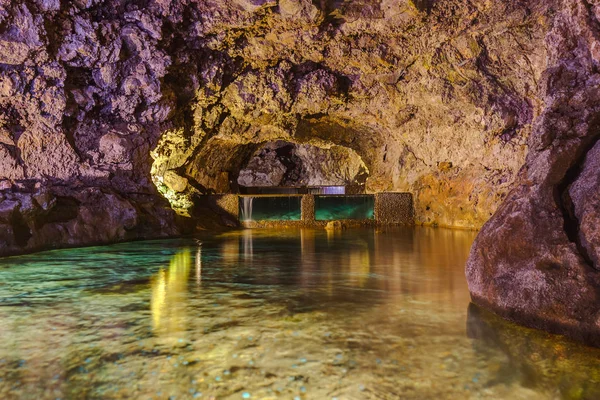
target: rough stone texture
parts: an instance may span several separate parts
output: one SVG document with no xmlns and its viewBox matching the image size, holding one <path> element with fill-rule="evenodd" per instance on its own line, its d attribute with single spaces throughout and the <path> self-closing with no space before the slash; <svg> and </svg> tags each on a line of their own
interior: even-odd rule
<svg viewBox="0 0 600 400">
<path fill-rule="evenodd" d="M 301 215 L 302 221 L 306 224 L 311 224 L 316 222 L 315 213 L 315 195 L 303 195 L 301 203 Z"/>
<path fill-rule="evenodd" d="M 156 15 L 143 13 L 135 2 L 99 1 L 4 1 L 0 2 L 0 187 L 4 190 L 0 197 L 0 207 L 9 215 L 0 222 L 1 245 L 0 254 L 26 252 L 47 247 L 68 246 L 175 235 L 180 232 L 174 213 L 159 195 L 150 178 L 150 150 L 155 147 L 172 106 L 160 87 L 171 58 L 161 49 L 162 25 Z M 47 195 L 62 199 L 43 210 L 32 198 Z"/>
<path fill-rule="evenodd" d="M 172 211 L 165 201 L 157 202 L 155 197 L 141 194 L 131 195 L 127 198 L 112 191 L 93 187 L 81 187 L 76 190 L 72 188 L 44 187 L 40 188 L 22 188 L 18 191 L 0 191 L 0 256 L 4 256 L 43 249 L 106 243 L 144 238 L 166 237 L 176 235 L 178 230 L 170 223 Z"/>
<path fill-rule="evenodd" d="M 492 219 L 484 226 L 473 247 L 466 271 L 473 300 L 478 304 L 489 308 L 504 317 L 530 326 L 569 335 L 600 347 L 600 276 L 598 260 L 599 183 L 600 95 L 600 7 L 587 1 L 564 0 L 557 11 L 552 28 L 546 40 L 550 65 L 540 81 L 544 100 L 544 113 L 537 119 L 529 143 L 530 151 L 514 188 Z"/>
<path fill-rule="evenodd" d="M 243 170 L 241 170 L 237 179 L 238 184 L 242 186 L 255 187 L 283 186 L 282 184 L 285 178 L 288 168 L 277 154 L 277 149 L 269 146 L 260 150 L 260 153 L 254 156 Z"/>
<path fill-rule="evenodd" d="M 378 225 L 414 225 L 413 195 L 409 193 L 377 193 L 375 196 L 375 207 L 374 211 L 375 215 L 375 220 Z"/>
<path fill-rule="evenodd" d="M 198 194 L 225 192 L 259 147 L 278 140 L 328 149 L 334 146 L 350 149 L 360 156 L 370 173 L 366 190 L 413 192 L 418 223 L 478 228 L 490 217 L 506 194 L 524 160 L 533 120 L 550 106 L 538 85 L 553 76 L 557 87 L 568 88 L 568 74 L 547 65 L 547 55 L 555 58 L 554 47 L 544 40 L 549 32 L 562 22 L 566 31 L 579 28 L 560 18 L 571 7 L 556 0 L 436 0 L 252 1 L 238 0 L 38 0 L 0 1 L 0 137 L 0 187 L 14 187 L 25 180 L 76 191 L 79 184 L 131 200 L 136 192 L 158 197 L 153 183 L 178 211 L 189 214 Z M 173 214 L 162 221 L 175 227 Z"/>
<path fill-rule="evenodd" d="M 158 187 L 178 210 L 192 206 L 196 194 L 226 192 L 259 148 L 276 141 L 327 148 L 334 146 L 353 150 L 362 159 L 370 173 L 366 186 L 368 192 L 397 191 L 414 193 L 417 223 L 475 228 L 487 221 L 504 197 L 525 157 L 532 122 L 543 106 L 537 86 L 547 66 L 544 38 L 551 26 L 555 5 L 553 1 L 474 1 L 444 0 L 432 1 L 384 0 L 232 2 L 232 1 L 171 2 L 168 29 L 163 29 L 162 43 L 172 60 L 162 87 L 177 104 L 171 115 L 172 126 L 165 130 L 154 153 L 153 176 Z M 164 177 L 169 170 L 190 180 L 185 192 L 169 186 Z M 154 2 L 143 13 L 152 12 Z"/>
<path fill-rule="evenodd" d="M 206 195 L 195 197 L 196 207 L 194 207 L 195 213 L 191 215 L 196 222 L 196 230 L 218 230 L 224 227 L 239 227 L 239 213 L 240 203 L 238 195 L 230 194 L 222 195 Z"/>
<path fill-rule="evenodd" d="M 600 224 L 598 219 L 600 207 L 600 161 L 600 142 L 597 142 L 592 149 L 587 154 L 583 163 L 583 168 L 579 176 L 569 188 L 568 193 L 570 198 L 572 214 L 570 214 L 570 218 L 575 218 L 579 223 L 578 236 L 575 241 L 580 245 L 578 249 L 590 264 L 597 269 L 600 267 Z"/>
<path fill-rule="evenodd" d="M 216 202 L 217 206 L 232 216 L 239 217 L 239 196 L 235 195 L 225 195 L 221 196 L 216 196 Z"/>
<path fill-rule="evenodd" d="M 260 149 L 240 172 L 237 181 L 238 185 L 249 187 L 267 187 L 271 186 L 288 187 L 327 186 L 354 186 L 363 185 L 368 175 L 368 169 L 358 154 L 349 148 L 334 145 L 330 148 L 322 148 L 310 145 L 296 145 L 285 142 L 271 142 Z"/>
</svg>

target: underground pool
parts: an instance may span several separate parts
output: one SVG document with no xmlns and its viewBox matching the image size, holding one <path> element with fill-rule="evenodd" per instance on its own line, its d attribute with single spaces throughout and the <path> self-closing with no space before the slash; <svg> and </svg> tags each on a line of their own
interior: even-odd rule
<svg viewBox="0 0 600 400">
<path fill-rule="evenodd" d="M 99 247 L 53 251 L 0 260 L 0 399 L 351 399 L 508 398 L 512 399 L 593 398 L 600 397 L 600 352 L 560 337 L 510 324 L 471 305 L 464 277 L 464 267 L 474 232 L 428 228 L 335 230 L 241 230 L 186 239 L 138 242 Z"/>
</svg>

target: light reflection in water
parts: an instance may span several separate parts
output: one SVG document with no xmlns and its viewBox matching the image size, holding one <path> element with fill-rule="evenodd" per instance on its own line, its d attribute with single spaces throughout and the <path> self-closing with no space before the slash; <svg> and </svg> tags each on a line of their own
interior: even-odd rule
<svg viewBox="0 0 600 400">
<path fill-rule="evenodd" d="M 122 398 L 187 399 L 199 398 L 240 399 L 245 392 L 253 398 L 286 399 L 359 399 L 488 398 L 501 399 L 600 398 L 597 351 L 472 312 L 467 324 L 468 295 L 463 268 L 474 233 L 433 229 L 365 230 L 329 232 L 322 230 L 238 231 L 191 240 L 140 242 L 90 249 L 67 250 L 0 261 L 0 399 Z"/>
<path fill-rule="evenodd" d="M 202 271 L 202 248 L 200 243 L 199 245 L 196 254 L 196 282 L 198 286 L 201 284 L 202 276 L 201 277 Z"/>
<path fill-rule="evenodd" d="M 252 230 L 245 230 L 243 233 L 243 253 L 245 258 L 248 259 L 252 259 L 253 255 L 253 245 Z"/>
<path fill-rule="evenodd" d="M 153 328 L 156 333 L 176 340 L 175 334 L 185 332 L 187 317 L 185 310 L 185 306 L 188 294 L 188 286 L 192 262 L 192 257 L 189 249 L 184 249 L 173 256 L 169 264 L 168 269 L 161 268 L 156 275 L 152 277 L 151 282 L 152 291 L 151 306 L 151 310 L 153 322 Z"/>
</svg>

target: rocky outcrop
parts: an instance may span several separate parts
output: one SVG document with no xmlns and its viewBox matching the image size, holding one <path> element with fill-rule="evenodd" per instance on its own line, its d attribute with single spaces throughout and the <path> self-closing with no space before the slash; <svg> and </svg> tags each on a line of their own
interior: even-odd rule
<svg viewBox="0 0 600 400">
<path fill-rule="evenodd" d="M 543 40 L 552 22 L 551 1 L 490 2 L 381 0 L 313 1 L 291 1 L 182 3 L 186 17 L 177 22 L 166 39 L 172 59 L 168 80 L 178 105 L 171 128 L 165 131 L 154 152 L 153 177 L 160 190 L 182 214 L 192 206 L 196 194 L 226 192 L 240 175 L 253 176 L 247 167 L 257 149 L 283 141 L 299 146 L 309 146 L 324 149 L 345 148 L 359 155 L 369 172 L 366 191 L 404 191 L 414 193 L 417 223 L 472 228 L 479 227 L 490 217 L 504 197 L 523 162 L 532 121 L 541 108 L 537 85 L 546 67 L 546 54 Z M 167 175 L 179 177 L 177 189 L 167 182 Z M 185 179 L 189 185 L 182 191 L 179 182 Z"/>
<path fill-rule="evenodd" d="M 244 169 L 240 171 L 237 182 L 240 186 L 253 187 L 268 187 L 333 186 L 363 186 L 368 176 L 368 170 L 361 158 L 351 149 L 344 147 L 336 146 L 326 149 L 308 145 L 294 145 L 284 142 L 273 142 L 260 149 L 251 159 Z"/>
<path fill-rule="evenodd" d="M 0 254 L 8 255 L 50 248 L 71 247 L 115 242 L 138 239 L 174 236 L 179 233 L 176 227 L 171 224 L 172 212 L 164 203 L 158 202 L 154 196 L 142 194 L 131 194 L 126 198 L 112 191 L 95 187 L 24 187 L 20 185 L 17 189 L 0 195 Z"/>
<path fill-rule="evenodd" d="M 326 150 L 334 148 L 356 153 L 369 171 L 366 190 L 414 192 L 418 223 L 474 228 L 483 225 L 504 198 L 524 160 L 533 121 L 542 111 L 544 96 L 537 87 L 548 67 L 545 39 L 562 4 L 551 0 L 470 1 L 454 0 L 346 0 L 342 1 L 240 0 L 25 0 L 0 3 L 0 185 L 7 200 L 20 191 L 19 185 L 72 189 L 73 199 L 82 187 L 128 201 L 135 209 L 143 209 L 137 194 L 162 207 L 159 192 L 182 215 L 195 205 L 197 194 L 226 192 L 260 147 L 279 141 Z M 179 231 L 174 214 L 165 213 L 155 227 L 155 234 Z M 32 219 L 25 221 L 32 235 L 37 229 Z M 11 230 L 13 225 L 3 222 L 2 229 Z M 105 241 L 102 231 L 94 241 Z M 27 242 L 20 250 L 34 248 Z"/>
<path fill-rule="evenodd" d="M 598 195 L 600 152 L 600 76 L 598 69 L 600 62 L 600 8 L 583 0 L 564 0 L 561 10 L 556 16 L 552 32 L 548 35 L 549 67 L 543 78 L 544 111 L 535 124 L 525 165 L 519 174 L 516 186 L 491 220 L 484 226 L 473 247 L 467 268 L 467 277 L 474 302 L 490 309 L 504 317 L 534 327 L 569 335 L 600 347 L 600 266 L 598 262 L 598 245 L 600 241 L 597 225 L 599 220 Z"/>
<path fill-rule="evenodd" d="M 174 213 L 152 184 L 150 173 L 150 150 L 155 147 L 169 112 L 169 106 L 163 98 L 160 81 L 165 75 L 171 58 L 158 48 L 161 23 L 139 11 L 139 5 L 112 2 L 82 1 L 0 1 L 0 209 L 0 255 L 26 252 L 43 248 L 80 245 L 141 238 L 168 236 L 180 232 Z"/>
</svg>

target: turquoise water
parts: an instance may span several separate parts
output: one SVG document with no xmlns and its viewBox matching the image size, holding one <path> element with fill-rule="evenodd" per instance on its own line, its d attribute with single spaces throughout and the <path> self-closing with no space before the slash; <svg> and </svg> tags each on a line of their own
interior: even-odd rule
<svg viewBox="0 0 600 400">
<path fill-rule="evenodd" d="M 190 239 L 140 242 L 82 249 L 55 251 L 0 260 L 0 399 L 464 399 L 600 399 L 599 352 L 552 335 L 517 327 L 471 307 L 463 271 L 473 232 L 420 228 L 389 230 L 364 229 L 335 232 L 320 230 L 238 231 Z"/>
<path fill-rule="evenodd" d="M 240 210 L 239 214 L 242 221 L 301 221 L 301 196 L 261 196 L 253 197 L 245 196 L 240 198 Z"/>
<path fill-rule="evenodd" d="M 344 220 L 359 220 L 374 219 L 374 197 L 369 195 L 355 196 L 347 196 L 315 196 L 315 217 L 317 221 Z"/>
</svg>

